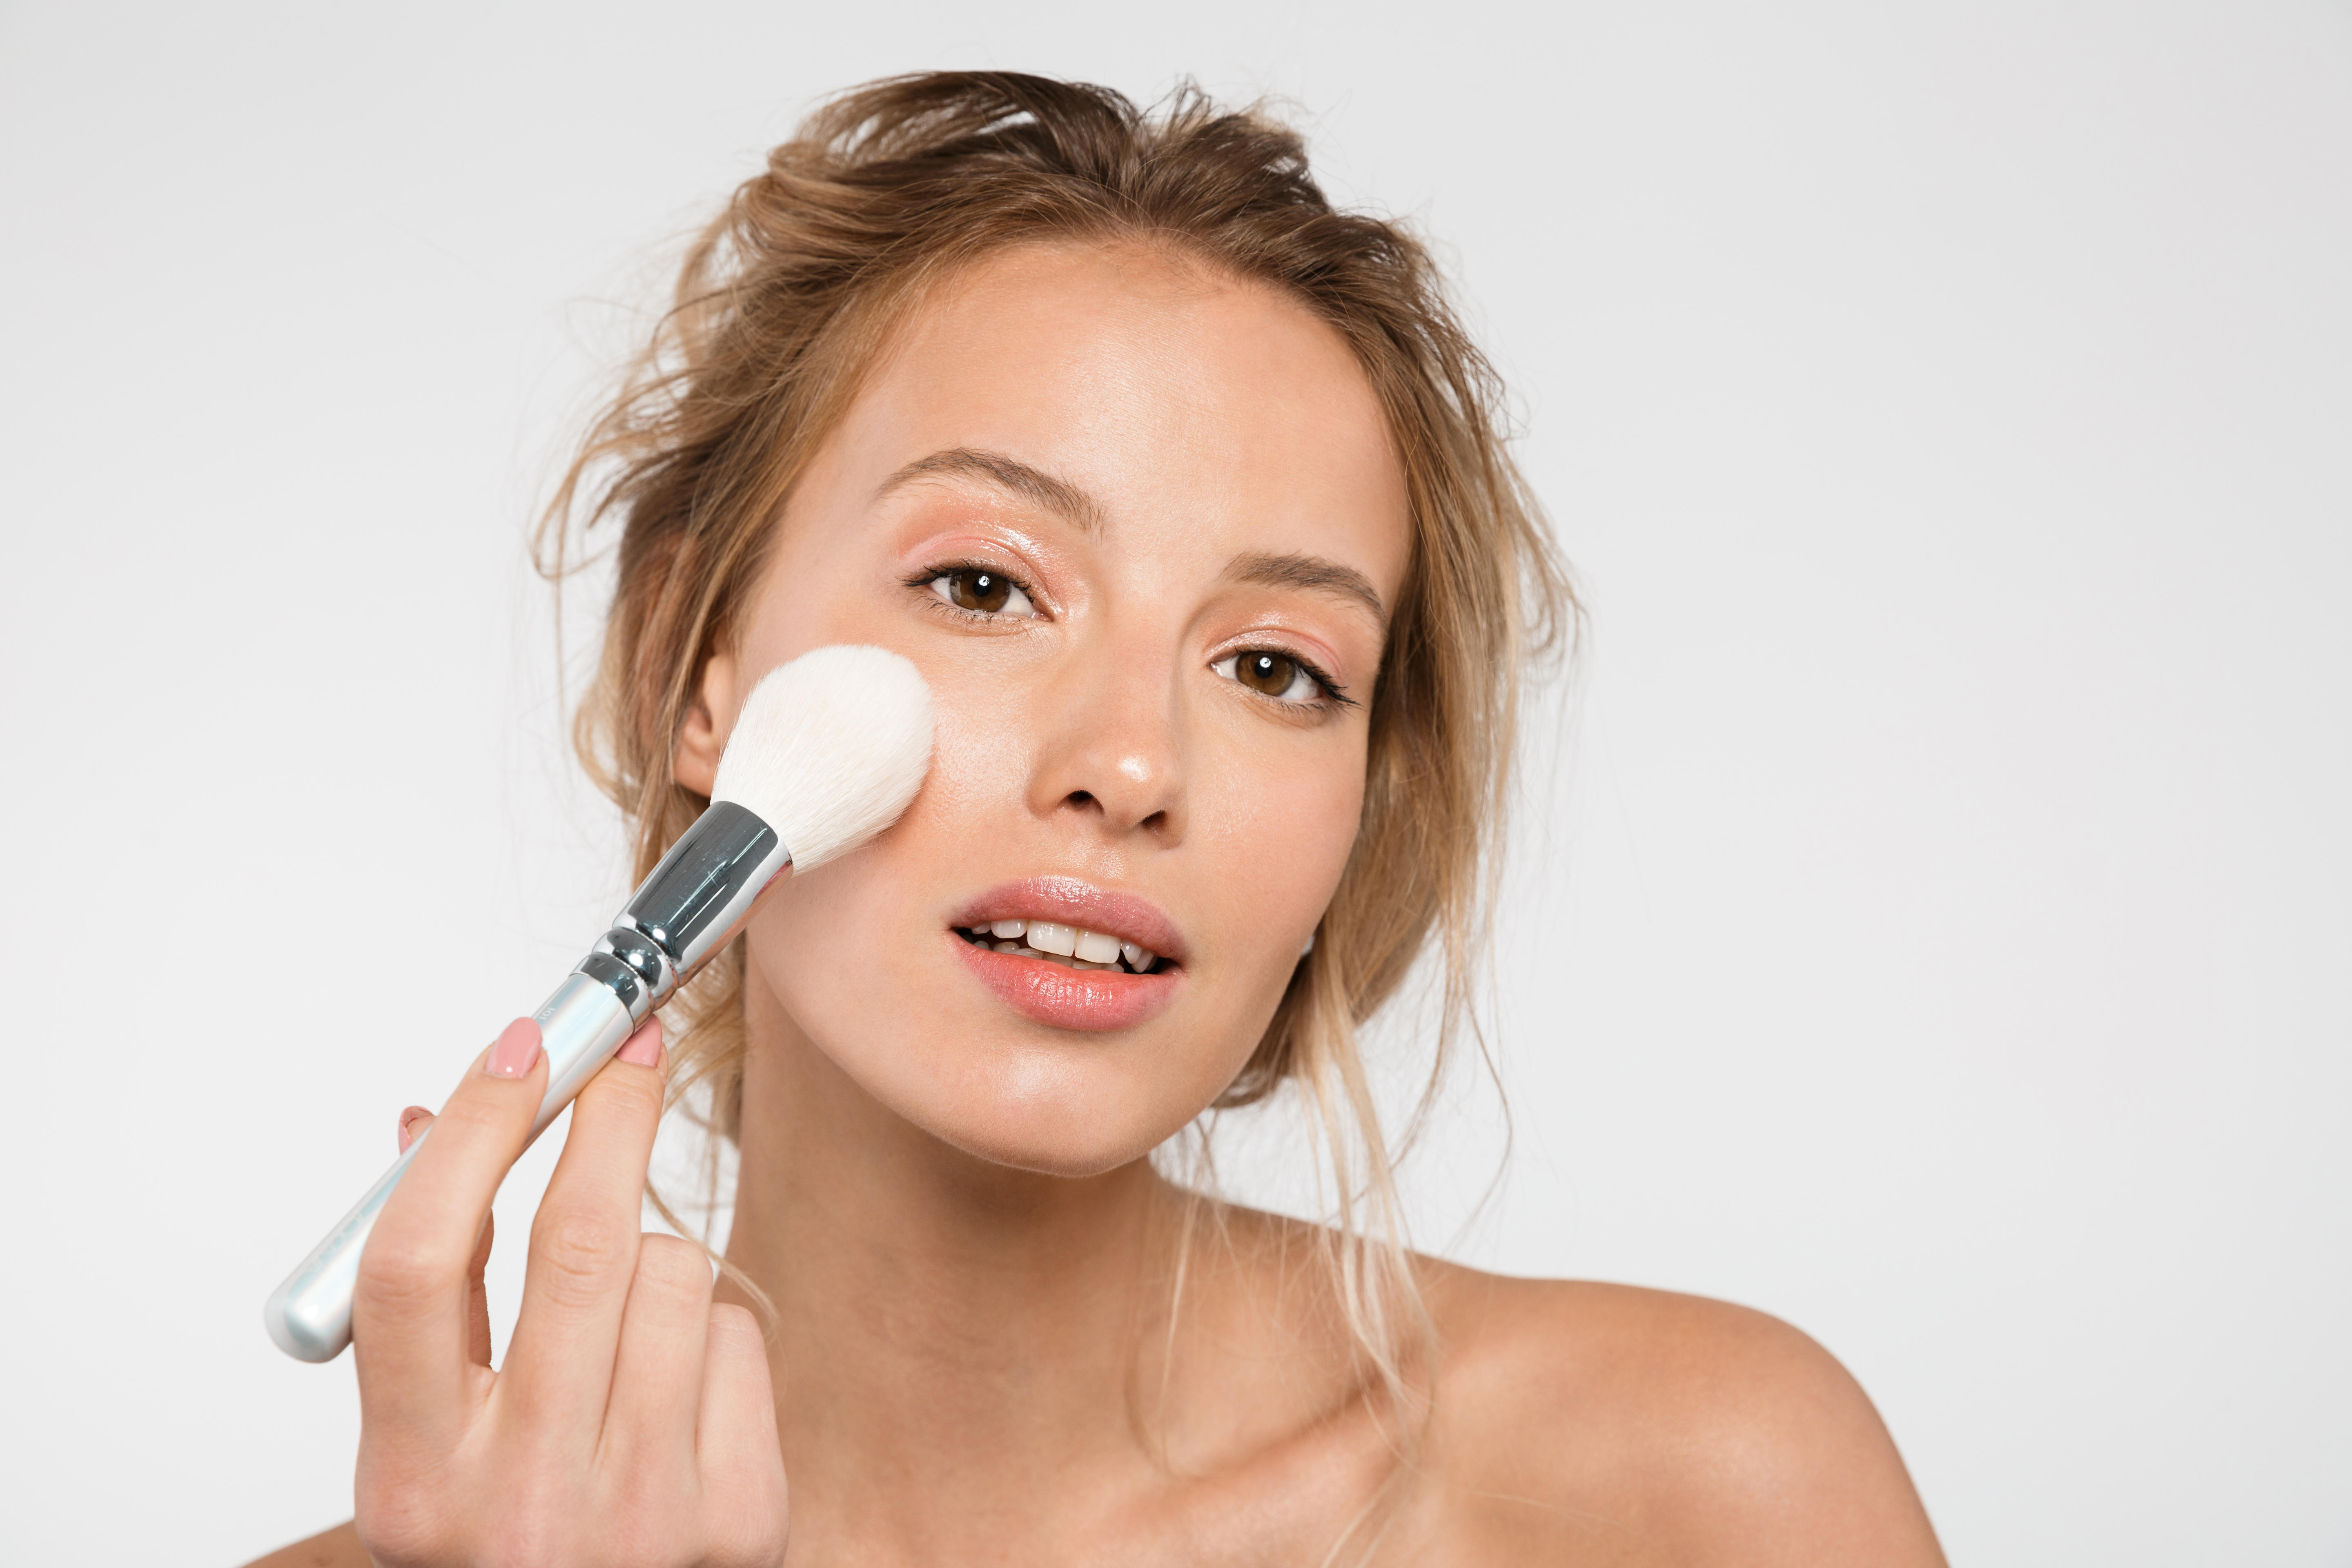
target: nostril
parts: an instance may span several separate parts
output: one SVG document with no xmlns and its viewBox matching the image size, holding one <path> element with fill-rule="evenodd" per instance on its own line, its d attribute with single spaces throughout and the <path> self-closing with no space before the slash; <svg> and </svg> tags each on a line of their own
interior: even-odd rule
<svg viewBox="0 0 2352 1568">
<path fill-rule="evenodd" d="M 1068 804 L 1079 806 L 1087 806 L 1097 804 L 1096 798 L 1090 792 L 1081 790 L 1072 792 L 1067 798 Z"/>
</svg>

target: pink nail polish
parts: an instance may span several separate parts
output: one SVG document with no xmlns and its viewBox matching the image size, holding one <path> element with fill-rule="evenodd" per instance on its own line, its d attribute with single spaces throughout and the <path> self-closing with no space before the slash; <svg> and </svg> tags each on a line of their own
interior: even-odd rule
<svg viewBox="0 0 2352 1568">
<path fill-rule="evenodd" d="M 402 1112 L 398 1125 L 398 1143 L 400 1152 L 404 1152 L 414 1140 L 414 1129 L 416 1123 L 429 1114 L 423 1107 L 412 1106 Z"/>
<path fill-rule="evenodd" d="M 661 1046 L 662 1035 L 658 1019 L 651 1019 L 635 1032 L 623 1046 L 617 1054 L 620 1060 L 637 1066 L 650 1068 L 656 1064 Z"/>
<path fill-rule="evenodd" d="M 489 1052 L 483 1070 L 493 1078 L 514 1079 L 528 1077 L 541 1056 L 541 1030 L 535 1020 L 522 1016 L 513 1021 L 499 1035 Z"/>
</svg>

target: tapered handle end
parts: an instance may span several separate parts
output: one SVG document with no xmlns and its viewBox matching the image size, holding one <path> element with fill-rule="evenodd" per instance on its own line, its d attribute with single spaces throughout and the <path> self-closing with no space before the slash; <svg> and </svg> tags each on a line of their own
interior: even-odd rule
<svg viewBox="0 0 2352 1568">
<path fill-rule="evenodd" d="M 334 1359 L 351 1342 L 354 1292 L 364 1247 L 377 1216 L 407 1166 L 430 1134 L 428 1127 L 409 1146 L 345 1217 L 270 1296 L 264 1308 L 265 1325 L 274 1343 L 287 1354 L 306 1362 L 323 1363 Z"/>
<path fill-rule="evenodd" d="M 305 1302 L 296 1295 L 299 1273 L 274 1291 L 264 1306 L 265 1325 L 273 1342 L 286 1354 L 305 1362 L 321 1364 L 337 1357 L 350 1343 L 350 1294 L 343 1294 L 341 1312 L 317 1310 L 316 1298 Z"/>
</svg>

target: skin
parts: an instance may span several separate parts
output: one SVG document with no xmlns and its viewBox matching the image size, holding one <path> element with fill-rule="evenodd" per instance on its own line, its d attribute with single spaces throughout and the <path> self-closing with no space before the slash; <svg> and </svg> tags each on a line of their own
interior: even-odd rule
<svg viewBox="0 0 2352 1568">
<path fill-rule="evenodd" d="M 733 1259 L 775 1302 L 772 1338 L 682 1242 L 637 1232 L 664 1060 L 651 1034 L 588 1088 L 537 1220 L 516 1339 L 494 1373 L 479 1285 L 490 1193 L 520 1146 L 546 1070 L 466 1077 L 373 1237 L 354 1330 L 364 1417 L 355 1521 L 264 1563 L 950 1562 L 1315 1563 L 1384 1483 L 1390 1508 L 1372 1561 L 1407 1563 L 1937 1564 L 1943 1559 L 1891 1439 L 1852 1377 L 1801 1333 L 1741 1308 L 1624 1288 L 1503 1279 L 1419 1259 L 1438 1335 L 1433 1413 L 1413 1464 L 1393 1465 L 1391 1413 L 1356 1369 L 1301 1225 L 1239 1210 L 1194 1248 L 1181 1318 L 1166 1317 L 1183 1206 L 1142 1156 L 1192 1119 L 1244 1062 L 1340 877 L 1360 815 L 1370 689 L 1410 552 L 1404 484 L 1370 388 L 1336 333 L 1280 295 L 1142 248 L 1016 249 L 983 262 L 907 323 L 796 489 L 732 645 L 710 660 L 675 767 L 705 790 L 735 714 L 758 675 L 814 646 L 859 641 L 903 652 L 931 682 L 940 716 L 933 771 L 906 816 L 877 840 L 772 892 L 746 934 L 748 1051 Z M 1043 876 L 1147 899 L 1174 931 L 1181 964 L 1150 1015 L 1111 1030 L 1043 1024 L 982 983 L 954 923 L 992 887 Z M 1304 658 L 1351 700 L 1298 705 L 1232 679 L 1235 650 Z M 961 612 L 938 593 L 940 572 L 982 567 L 1019 582 L 1034 614 Z"/>
</svg>

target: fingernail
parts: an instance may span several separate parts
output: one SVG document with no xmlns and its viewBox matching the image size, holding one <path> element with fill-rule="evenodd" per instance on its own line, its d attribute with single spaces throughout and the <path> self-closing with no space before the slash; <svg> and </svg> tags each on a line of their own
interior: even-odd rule
<svg viewBox="0 0 2352 1568">
<path fill-rule="evenodd" d="M 400 1152 L 404 1152 L 414 1140 L 415 1127 L 419 1121 L 429 1117 L 430 1113 L 422 1106 L 409 1106 L 401 1114 L 398 1125 L 398 1141 Z"/>
<path fill-rule="evenodd" d="M 662 1043 L 662 1031 L 658 1018 L 650 1019 L 632 1035 L 618 1052 L 619 1059 L 633 1065 L 650 1068 L 656 1065 Z"/>
<path fill-rule="evenodd" d="M 484 1069 L 489 1077 L 510 1079 L 520 1079 L 529 1075 L 541 1056 L 541 1031 L 535 1020 L 522 1016 L 513 1021 L 499 1035 L 489 1051 Z"/>
</svg>

